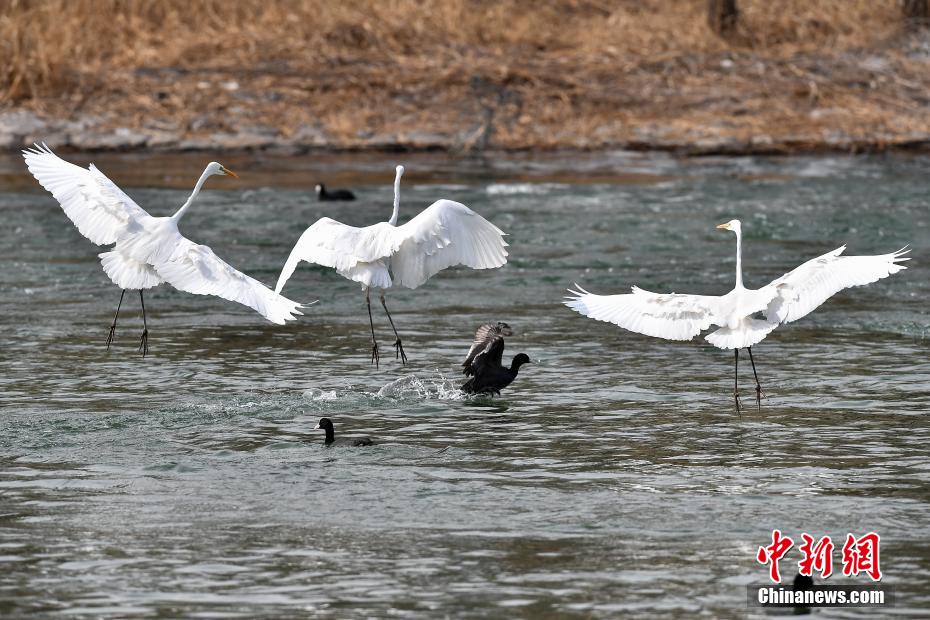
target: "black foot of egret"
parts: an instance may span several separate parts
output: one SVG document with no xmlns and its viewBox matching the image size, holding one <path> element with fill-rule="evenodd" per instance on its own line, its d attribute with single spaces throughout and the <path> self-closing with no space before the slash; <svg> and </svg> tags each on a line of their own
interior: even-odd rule
<svg viewBox="0 0 930 620">
<path fill-rule="evenodd" d="M 764 396 L 761 385 L 758 378 L 751 349 L 751 347 L 748 347 L 748 350 L 756 384 L 757 406 L 759 412 L 761 412 L 761 398 Z"/>
<path fill-rule="evenodd" d="M 402 343 L 391 316 L 386 306 L 384 294 L 382 290 L 380 297 L 381 304 L 389 320 L 396 339 L 394 344 L 395 350 L 395 359 L 400 358 L 404 366 L 407 362 L 407 357 L 405 354 Z"/>
<path fill-rule="evenodd" d="M 739 348 L 734 349 L 735 356 L 734 385 L 734 396 L 736 412 L 741 415 L 741 404 L 738 391 L 738 354 Z"/>
<path fill-rule="evenodd" d="M 147 344 L 148 340 L 148 334 L 143 294 L 140 289 L 140 300 L 142 309 L 143 325 L 144 328 L 142 334 L 139 347 L 139 350 L 144 358 L 148 352 L 148 348 Z"/>
<path fill-rule="evenodd" d="M 398 356 L 401 360 L 403 365 L 406 365 L 408 359 L 403 348 L 402 341 L 398 337 L 394 343 L 395 351 L 395 359 L 398 359 Z"/>
<path fill-rule="evenodd" d="M 370 323 L 372 345 L 371 354 L 371 363 L 376 365 L 376 369 L 379 368 L 379 362 L 380 358 L 373 325 L 373 321 L 370 303 L 369 289 L 366 289 L 366 303 L 368 311 Z"/>
<path fill-rule="evenodd" d="M 108 352 L 110 347 L 115 336 L 115 332 L 116 328 L 118 315 L 125 293 L 125 289 L 122 289 L 121 295 L 115 315 L 112 323 L 110 327 L 108 336 L 106 342 L 106 348 Z"/>
</svg>

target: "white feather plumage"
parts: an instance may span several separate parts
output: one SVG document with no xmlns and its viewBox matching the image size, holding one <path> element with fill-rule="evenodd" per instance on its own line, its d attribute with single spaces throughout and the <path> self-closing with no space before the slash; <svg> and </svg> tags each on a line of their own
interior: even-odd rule
<svg viewBox="0 0 930 620">
<path fill-rule="evenodd" d="M 304 231 L 292 250 L 281 272 L 275 290 L 280 293 L 301 260 L 333 268 L 342 276 L 360 283 L 366 288 L 388 289 L 394 284 L 414 289 L 445 268 L 461 264 L 476 269 L 488 269 L 503 266 L 507 259 L 505 233 L 463 204 L 447 200 L 438 200 L 404 225 L 395 226 L 398 213 L 398 189 L 403 167 L 398 166 L 395 182 L 394 212 L 390 221 L 360 228 L 347 225 L 327 217 L 319 220 Z"/>
<path fill-rule="evenodd" d="M 153 217 L 138 205 L 93 165 L 86 170 L 63 160 L 44 145 L 22 151 L 29 170 L 42 186 L 52 194 L 81 233 L 97 245 L 115 244 L 113 250 L 99 254 L 104 271 L 116 285 L 123 289 L 142 290 L 167 282 L 180 290 L 196 294 L 209 294 L 246 305 L 274 323 L 282 324 L 300 314 L 300 305 L 272 291 L 256 280 L 236 270 L 220 259 L 206 246 L 196 244 L 179 233 L 177 225 L 181 215 L 194 199 L 206 178 L 214 174 L 225 174 L 225 168 L 213 162 L 208 166 L 185 205 L 173 217 Z"/>
<path fill-rule="evenodd" d="M 737 286 L 724 296 L 710 296 L 650 293 L 634 286 L 631 294 L 603 296 L 590 293 L 578 286 L 564 302 L 570 308 L 593 319 L 609 322 L 637 333 L 672 340 L 688 340 L 715 325 L 720 328 L 704 337 L 709 342 L 720 349 L 734 349 L 750 347 L 760 342 L 781 323 L 792 322 L 804 317 L 836 293 L 848 287 L 866 285 L 905 269 L 907 248 L 888 254 L 872 256 L 841 256 L 845 246 L 808 261 L 762 288 L 754 290 L 743 287 L 741 272 L 741 227 L 736 219 L 722 226 L 737 233 Z M 752 318 L 756 313 L 762 313 L 764 320 Z"/>
</svg>

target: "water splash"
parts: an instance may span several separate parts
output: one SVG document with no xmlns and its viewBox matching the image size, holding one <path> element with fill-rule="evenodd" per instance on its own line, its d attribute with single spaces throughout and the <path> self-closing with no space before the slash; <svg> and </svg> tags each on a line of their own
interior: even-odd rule
<svg viewBox="0 0 930 620">
<path fill-rule="evenodd" d="M 333 401 L 338 400 L 339 396 L 336 390 L 325 390 L 318 388 L 309 388 L 304 390 L 302 394 L 303 399 L 314 401 Z"/>
<path fill-rule="evenodd" d="M 437 370 L 437 376 L 422 379 L 414 375 L 408 375 L 397 379 L 380 388 L 375 396 L 382 398 L 429 400 L 462 400 L 464 395 L 454 382 Z"/>
<path fill-rule="evenodd" d="M 522 194 L 539 195 L 551 193 L 554 190 L 565 187 L 564 185 L 553 183 L 497 183 L 488 185 L 485 191 L 490 195 L 518 195 Z"/>
</svg>

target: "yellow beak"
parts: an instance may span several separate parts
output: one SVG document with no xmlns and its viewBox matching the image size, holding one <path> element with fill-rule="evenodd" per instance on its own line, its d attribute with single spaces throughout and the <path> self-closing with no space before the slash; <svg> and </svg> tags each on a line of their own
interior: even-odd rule
<svg viewBox="0 0 930 620">
<path fill-rule="evenodd" d="M 718 229 L 724 229 L 728 230 L 731 228 L 730 227 L 729 223 L 724 223 L 717 226 L 715 227 Z"/>
<path fill-rule="evenodd" d="M 238 175 L 232 171 L 225 167 L 220 168 L 226 175 L 231 176 L 238 179 Z"/>
</svg>

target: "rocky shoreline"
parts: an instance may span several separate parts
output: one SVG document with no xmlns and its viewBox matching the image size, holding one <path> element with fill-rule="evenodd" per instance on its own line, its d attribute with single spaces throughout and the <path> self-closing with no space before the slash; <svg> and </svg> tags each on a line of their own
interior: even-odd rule
<svg viewBox="0 0 930 620">
<path fill-rule="evenodd" d="M 591 151 L 615 149 L 670 152 L 684 156 L 742 155 L 788 155 L 842 153 L 851 154 L 895 151 L 930 152 L 930 134 L 880 135 L 864 138 L 835 133 L 818 139 L 807 137 L 758 135 L 748 139 L 707 135 L 688 140 L 672 139 L 645 135 L 641 129 L 637 137 L 629 139 L 574 138 L 564 142 L 517 145 L 484 144 L 478 149 L 473 143 L 474 129 L 460 132 L 435 130 L 388 133 L 361 132 L 352 139 L 340 139 L 329 135 L 320 127 L 302 126 L 288 136 L 269 126 L 247 126 L 238 131 L 200 132 L 180 129 L 168 123 L 156 123 L 140 127 L 122 126 L 105 117 L 88 117 L 78 120 L 50 120 L 26 110 L 0 112 L 0 151 L 13 152 L 37 142 L 45 142 L 57 149 L 90 152 L 123 151 L 151 151 L 165 153 L 206 151 L 269 152 L 279 154 L 318 152 L 425 152 L 467 153 L 484 150 L 514 152 L 566 150 Z"/>
</svg>

